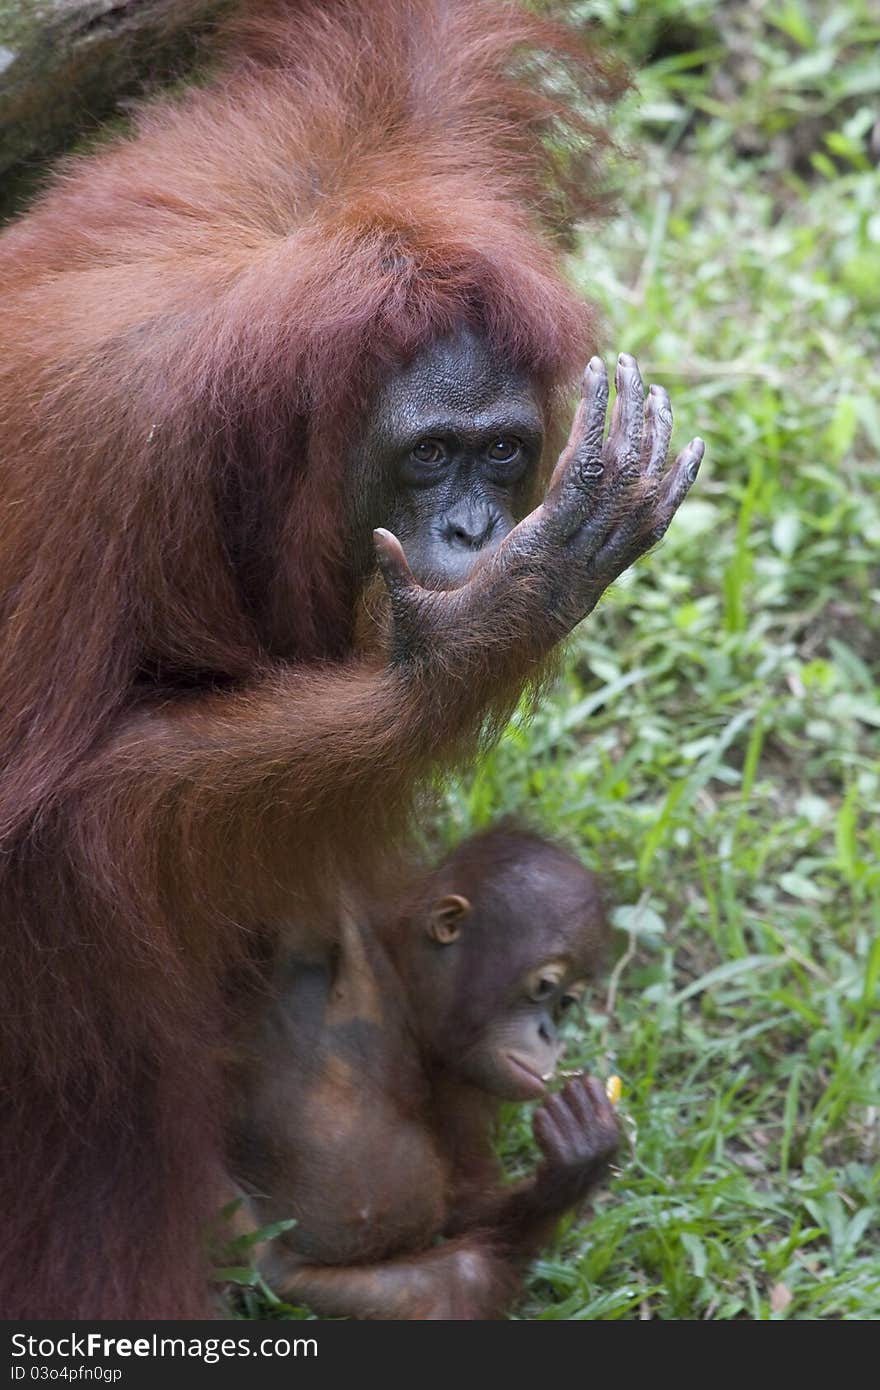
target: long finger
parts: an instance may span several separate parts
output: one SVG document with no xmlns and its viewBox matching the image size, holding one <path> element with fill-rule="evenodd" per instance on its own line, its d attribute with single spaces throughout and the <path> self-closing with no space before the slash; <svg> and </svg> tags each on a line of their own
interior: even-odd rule
<svg viewBox="0 0 880 1390">
<path fill-rule="evenodd" d="M 587 1080 L 583 1078 L 577 1078 L 570 1082 L 563 1092 L 567 1103 L 578 1121 L 582 1129 L 589 1129 L 595 1125 L 595 1100 L 587 1088 L 588 1084 Z"/>
<path fill-rule="evenodd" d="M 599 357 L 594 356 L 587 365 L 582 378 L 582 394 L 566 445 L 555 468 L 549 484 L 548 492 L 560 485 L 572 460 L 579 467 L 587 466 L 591 461 L 600 462 L 608 399 L 608 382 L 607 371 L 603 362 Z"/>
<path fill-rule="evenodd" d="M 608 438 L 604 451 L 606 459 L 613 467 L 615 473 L 627 475 L 635 473 L 640 458 L 645 396 L 643 383 L 635 357 L 622 352 L 619 357 L 615 374 L 616 395 Z"/>
<path fill-rule="evenodd" d="M 704 440 L 697 436 L 680 452 L 661 488 L 658 498 L 658 512 L 655 539 L 659 541 L 697 477 L 705 450 Z"/>
<path fill-rule="evenodd" d="M 546 1157 L 556 1156 L 561 1157 L 567 1155 L 569 1148 L 568 1142 L 561 1129 L 544 1107 L 535 1113 L 533 1120 L 533 1131 L 539 1147 Z"/>
<path fill-rule="evenodd" d="M 608 381 L 606 369 L 600 358 L 593 357 L 588 365 L 583 377 L 583 393 L 568 442 L 555 469 L 544 505 L 544 512 L 562 536 L 568 536 L 582 524 L 585 518 L 595 507 L 605 485 L 606 467 L 601 453 L 608 399 Z"/>
<path fill-rule="evenodd" d="M 668 452 L 673 426 L 673 415 L 668 394 L 663 387 L 655 384 L 650 387 L 644 411 L 644 429 L 641 448 L 640 473 L 644 476 L 656 476 L 662 471 Z"/>
</svg>

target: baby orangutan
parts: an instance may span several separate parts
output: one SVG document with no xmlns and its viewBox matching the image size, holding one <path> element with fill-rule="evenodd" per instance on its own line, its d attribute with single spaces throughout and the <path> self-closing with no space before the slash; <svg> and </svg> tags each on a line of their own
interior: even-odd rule
<svg viewBox="0 0 880 1390">
<path fill-rule="evenodd" d="M 504 827 L 469 840 L 418 882 L 399 910 L 367 925 L 347 918 L 334 964 L 304 967 L 300 958 L 278 977 L 279 992 L 244 1051 L 237 1087 L 240 1101 L 232 1132 L 233 1170 L 248 1195 L 248 1217 L 258 1227 L 292 1216 L 297 1225 L 267 1246 L 260 1269 L 279 1294 L 325 1315 L 377 1319 L 486 1319 L 500 1316 L 515 1294 L 527 1259 L 602 1177 L 618 1145 L 618 1121 L 600 1083 L 584 1073 L 550 1096 L 546 1088 L 560 1057 L 559 1024 L 566 1010 L 576 1003 L 600 957 L 606 927 L 597 882 L 569 852 L 530 832 Z M 500 1101 L 540 1099 L 532 1126 L 542 1158 L 532 1177 L 504 1186 L 491 1140 Z"/>
</svg>

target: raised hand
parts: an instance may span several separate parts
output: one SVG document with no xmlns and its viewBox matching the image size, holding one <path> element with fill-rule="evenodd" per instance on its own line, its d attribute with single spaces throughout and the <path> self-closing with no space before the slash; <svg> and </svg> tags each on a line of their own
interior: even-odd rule
<svg viewBox="0 0 880 1390">
<path fill-rule="evenodd" d="M 619 1125 L 613 1106 L 599 1080 L 584 1073 L 568 1081 L 561 1091 L 549 1097 L 534 1114 L 533 1131 L 543 1159 L 535 1178 L 536 1188 L 547 1204 L 563 1209 L 580 1199 L 604 1174 L 619 1145 Z"/>
<path fill-rule="evenodd" d="M 664 469 L 674 421 L 668 395 L 663 387 L 651 386 L 647 398 L 635 358 L 621 353 L 615 379 L 617 393 L 608 437 L 603 441 L 609 384 L 602 360 L 593 357 L 584 374 L 583 391 L 569 439 L 554 472 L 544 503 L 518 526 L 505 543 L 544 550 L 560 581 L 555 590 L 554 614 L 564 635 L 589 613 L 607 586 L 663 535 L 697 475 L 704 451 L 702 439 L 692 439 L 668 470 Z"/>
<path fill-rule="evenodd" d="M 665 389 L 653 385 L 646 396 L 635 358 L 621 353 L 615 379 L 617 393 L 607 438 L 608 377 L 602 360 L 593 357 L 584 373 L 582 395 L 569 436 L 542 504 L 520 522 L 492 553 L 488 553 L 460 588 L 441 592 L 422 588 L 412 576 L 399 540 L 386 530 L 375 531 L 377 558 L 390 595 L 394 625 L 394 656 L 404 659 L 426 652 L 442 652 L 451 639 L 463 657 L 470 648 L 520 646 L 530 660 L 545 654 L 592 610 L 607 586 L 662 537 L 697 475 L 704 451 L 703 440 L 694 438 L 667 469 L 666 458 L 672 431 L 672 411 Z"/>
</svg>

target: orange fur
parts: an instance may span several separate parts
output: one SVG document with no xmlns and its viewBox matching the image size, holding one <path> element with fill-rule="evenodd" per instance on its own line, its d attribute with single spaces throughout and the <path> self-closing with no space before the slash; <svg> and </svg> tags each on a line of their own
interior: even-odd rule
<svg viewBox="0 0 880 1390">
<path fill-rule="evenodd" d="M 591 320 L 560 279 L 549 230 L 590 206 L 597 131 L 567 94 L 609 93 L 614 77 L 570 32 L 493 0 L 293 0 L 254 6 L 219 39 L 222 56 L 209 86 L 142 109 L 130 136 L 66 167 L 35 207 L 0 238 L 0 768 L 0 1124 L 0 1205 L 5 1213 L 0 1305 L 6 1317 L 187 1317 L 209 1307 L 200 1233 L 223 1188 L 215 1050 L 224 1025 L 230 971 L 285 921 L 304 951 L 314 945 L 342 879 L 365 874 L 400 837 L 414 788 L 472 744 L 488 714 L 506 709 L 530 671 L 495 672 L 488 650 L 466 664 L 454 699 L 401 688 L 394 672 L 352 650 L 355 591 L 345 549 L 345 463 L 364 403 L 378 378 L 439 334 L 467 322 L 533 375 L 551 404 L 590 348 Z"/>
</svg>

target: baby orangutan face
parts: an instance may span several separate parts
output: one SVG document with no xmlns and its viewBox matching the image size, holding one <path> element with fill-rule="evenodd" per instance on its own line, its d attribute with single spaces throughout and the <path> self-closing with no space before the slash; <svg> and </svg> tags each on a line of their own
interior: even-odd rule
<svg viewBox="0 0 880 1390">
<path fill-rule="evenodd" d="M 465 1081 L 503 1100 L 524 1100 L 542 1097 L 563 1053 L 560 1027 L 567 1013 L 577 1005 L 598 965 L 606 928 L 597 879 L 561 847 L 524 835 L 497 842 L 504 851 L 503 863 L 487 864 L 484 858 L 495 842 L 483 845 L 480 877 L 470 875 L 468 863 L 447 862 L 443 891 L 424 905 L 418 949 L 411 954 L 411 995 L 414 999 L 417 1027 L 428 1034 L 429 1049 L 436 1060 Z"/>
<path fill-rule="evenodd" d="M 551 959 L 537 966 L 518 982 L 518 996 L 502 1014 L 489 1022 L 484 1034 L 462 1059 L 458 1068 L 461 1075 L 489 1093 L 506 1100 L 526 1100 L 541 1096 L 553 1076 L 565 1046 L 559 1038 L 559 1026 L 566 1012 L 578 1003 L 587 985 L 586 978 L 578 978 L 571 962 L 565 959 Z"/>
</svg>

